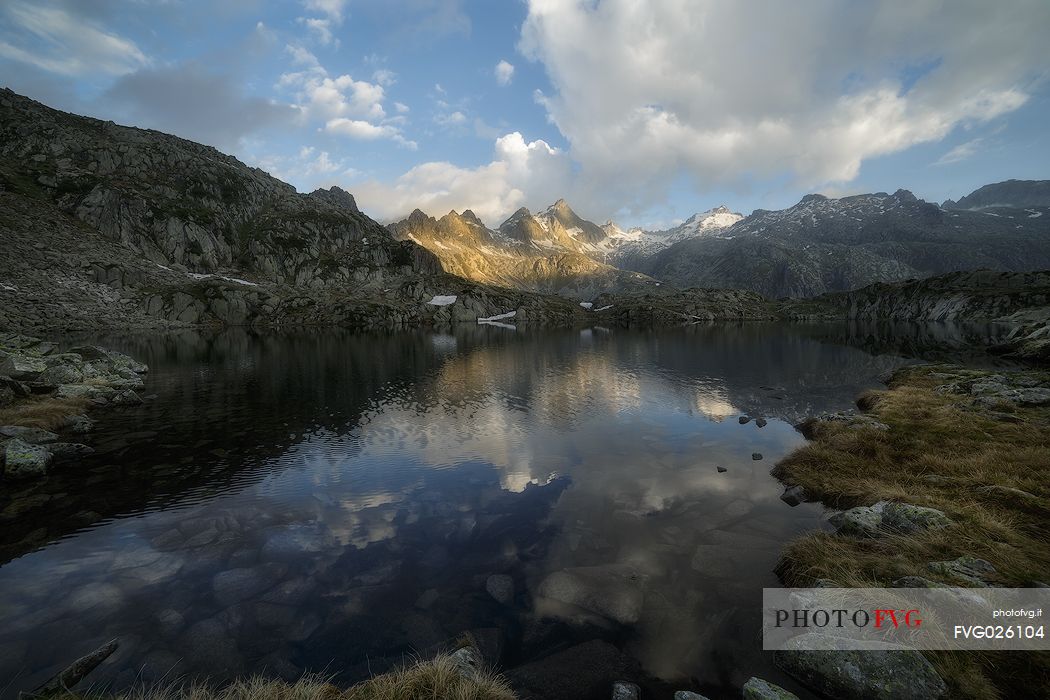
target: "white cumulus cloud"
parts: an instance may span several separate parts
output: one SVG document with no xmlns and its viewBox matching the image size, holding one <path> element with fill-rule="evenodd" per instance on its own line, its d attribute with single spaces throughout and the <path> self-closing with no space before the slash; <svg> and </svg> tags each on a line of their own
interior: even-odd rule
<svg viewBox="0 0 1050 700">
<path fill-rule="evenodd" d="M 866 159 L 904 150 L 916 144 L 940 140 L 958 127 L 983 123 L 1017 109 L 1029 98 L 1034 82 L 1050 71 L 1050 53 L 1045 50 L 1045 30 L 1050 24 L 1050 4 L 1042 0 L 1017 0 L 1007 12 L 983 0 L 840 3 L 809 2 L 699 3 L 694 0 L 604 0 L 600 3 L 529 0 L 519 50 L 545 67 L 554 92 L 536 97 L 567 141 L 590 196 L 621 205 L 644 206 L 660 199 L 674 180 L 686 174 L 699 186 L 732 186 L 753 178 L 788 176 L 804 187 L 852 181 Z"/>
<path fill-rule="evenodd" d="M 515 67 L 505 60 L 500 60 L 495 67 L 494 72 L 498 84 L 502 86 L 506 86 L 510 84 L 514 75 Z"/>
<path fill-rule="evenodd" d="M 447 162 L 430 162 L 416 166 L 391 183 L 370 181 L 354 186 L 354 194 L 363 210 L 382 221 L 389 221 L 402 217 L 417 207 L 432 215 L 440 216 L 452 209 L 459 211 L 470 208 L 490 226 L 496 226 L 522 205 L 535 209 L 548 205 L 568 191 L 572 176 L 572 164 L 565 152 L 539 140 L 527 142 L 520 133 L 514 132 L 496 139 L 493 161 L 475 168 L 463 168 Z"/>
</svg>

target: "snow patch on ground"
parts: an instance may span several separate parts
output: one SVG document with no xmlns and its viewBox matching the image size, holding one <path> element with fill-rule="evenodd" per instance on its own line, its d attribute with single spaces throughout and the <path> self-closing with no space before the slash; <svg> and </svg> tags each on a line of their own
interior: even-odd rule
<svg viewBox="0 0 1050 700">
<path fill-rule="evenodd" d="M 258 286 L 258 284 L 246 280 L 219 275 L 196 273 L 185 273 L 194 280 L 213 279 L 217 279 L 247 286 Z"/>
<path fill-rule="evenodd" d="M 607 310 L 613 308 L 613 305 L 605 305 L 595 310 L 599 312 Z"/>
<path fill-rule="evenodd" d="M 579 305 L 585 309 L 590 309 L 594 306 L 592 302 L 580 302 Z"/>
<path fill-rule="evenodd" d="M 1028 217 L 1029 218 L 1037 218 L 1042 216 L 1043 212 L 1039 211 L 1035 211 L 1037 212 L 1030 213 Z"/>
<path fill-rule="evenodd" d="M 485 325 L 498 327 L 513 330 L 517 330 L 517 327 L 515 325 L 501 322 L 497 321 L 483 321 L 479 319 L 478 323 L 481 325 Z"/>
<path fill-rule="evenodd" d="M 476 320 L 480 323 L 484 323 L 503 320 L 513 318 L 516 316 L 516 310 L 500 314 L 489 317 L 479 318 Z"/>
<path fill-rule="evenodd" d="M 453 304 L 457 301 L 457 295 L 436 295 L 426 304 L 438 306 L 445 306 Z"/>
<path fill-rule="evenodd" d="M 0 283 L 0 290 L 6 291 L 10 291 L 14 292 L 18 290 L 16 286 Z"/>
</svg>

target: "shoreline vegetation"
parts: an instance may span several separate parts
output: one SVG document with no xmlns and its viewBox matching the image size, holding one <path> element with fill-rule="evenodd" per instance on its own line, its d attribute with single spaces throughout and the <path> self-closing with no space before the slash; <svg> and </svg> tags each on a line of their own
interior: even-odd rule
<svg viewBox="0 0 1050 700">
<path fill-rule="evenodd" d="M 811 441 L 776 465 L 772 473 L 787 485 L 787 493 L 840 510 L 830 516 L 838 531 L 810 533 L 788 544 L 776 570 L 785 586 L 898 587 L 1046 587 L 1050 581 L 1050 485 L 1050 373 L 1036 370 L 978 370 L 952 365 L 921 365 L 900 369 L 887 379 L 888 390 L 867 392 L 858 399 L 861 414 L 832 414 L 810 419 L 798 427 Z M 925 655 L 948 686 L 948 696 L 985 699 L 1050 696 L 1050 653 L 964 653 L 932 652 Z"/>
</svg>

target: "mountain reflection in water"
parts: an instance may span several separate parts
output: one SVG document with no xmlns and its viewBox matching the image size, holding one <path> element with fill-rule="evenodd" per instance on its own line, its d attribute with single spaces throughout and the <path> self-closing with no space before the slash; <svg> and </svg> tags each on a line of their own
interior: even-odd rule
<svg viewBox="0 0 1050 700">
<path fill-rule="evenodd" d="M 930 350 L 940 359 L 961 356 L 984 329 L 878 329 L 838 326 L 754 324 L 647 333 L 602 330 L 525 332 L 492 327 L 398 334 L 198 332 L 93 339 L 149 362 L 145 406 L 99 414 L 95 455 L 40 482 L 0 494 L 0 677 L 5 698 L 34 687 L 74 658 L 116 636 L 123 643 L 91 679 L 117 687 L 187 674 L 223 679 L 255 671 L 293 677 L 305 670 L 334 672 L 341 683 L 356 680 L 469 629 L 498 628 L 505 639 L 505 665 L 517 664 L 586 637 L 604 636 L 637 658 L 650 673 L 668 679 L 696 678 L 710 688 L 737 686 L 753 674 L 789 684 L 759 649 L 761 588 L 778 585 L 772 569 L 785 540 L 823 525 L 818 506 L 787 507 L 768 469 L 803 440 L 790 426 L 808 414 L 845 408 L 882 373 Z M 499 603 L 485 589 L 492 573 L 513 577 L 513 599 Z M 769 421 L 762 427 L 736 420 L 743 414 Z"/>
</svg>

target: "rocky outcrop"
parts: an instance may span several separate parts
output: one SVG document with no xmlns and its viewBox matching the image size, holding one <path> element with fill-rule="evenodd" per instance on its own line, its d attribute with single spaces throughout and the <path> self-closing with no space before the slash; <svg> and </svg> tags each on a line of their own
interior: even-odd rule
<svg viewBox="0 0 1050 700">
<path fill-rule="evenodd" d="M 392 240 L 383 227 L 359 212 L 351 196 L 337 188 L 308 195 L 297 194 L 293 187 L 212 148 L 158 132 L 127 127 L 60 112 L 6 90 L 0 93 L 0 150 L 4 189 L 26 196 L 47 199 L 109 240 L 121 243 L 157 265 L 183 265 L 191 273 L 213 274 L 235 269 L 267 282 L 313 287 L 335 286 L 383 279 L 406 272 L 437 273 L 441 269 L 435 258 L 416 246 Z"/>
<path fill-rule="evenodd" d="M 15 480 L 37 478 L 45 476 L 54 461 L 74 458 L 92 453 L 91 448 L 78 442 L 61 442 L 58 434 L 35 426 L 42 418 L 35 417 L 32 410 L 20 412 L 20 406 L 41 406 L 49 427 L 57 426 L 68 432 L 81 434 L 90 430 L 94 422 L 80 413 L 84 405 L 105 406 L 125 406 L 143 403 L 136 390 L 145 385 L 141 376 L 149 370 L 145 365 L 124 354 L 96 346 L 76 346 L 59 353 L 55 344 L 23 335 L 0 334 L 0 373 L 16 371 L 18 379 L 0 375 L 0 388 L 11 389 L 11 399 L 6 405 L 11 411 L 4 416 L 15 424 L 0 426 L 0 465 L 5 478 Z"/>
</svg>

